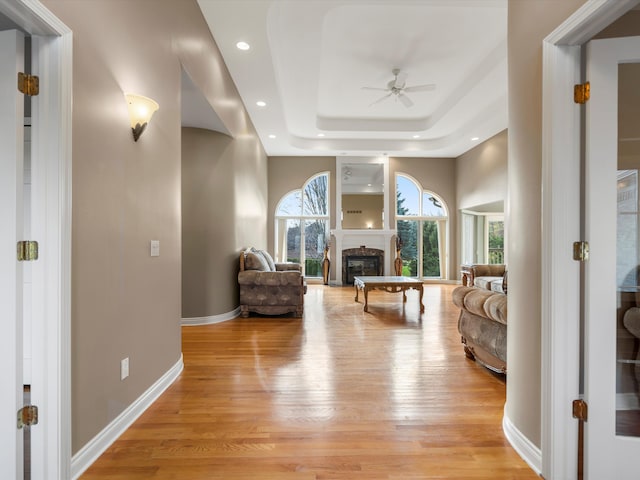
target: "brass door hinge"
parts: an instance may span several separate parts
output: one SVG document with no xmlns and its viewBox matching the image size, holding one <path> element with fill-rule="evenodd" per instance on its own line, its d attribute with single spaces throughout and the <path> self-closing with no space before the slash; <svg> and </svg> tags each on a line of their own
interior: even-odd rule
<svg viewBox="0 0 640 480">
<path fill-rule="evenodd" d="M 587 421 L 588 417 L 588 408 L 587 404 L 584 400 L 578 399 L 579 400 L 574 400 L 572 404 L 572 408 L 573 418 L 583 421 Z"/>
<path fill-rule="evenodd" d="M 38 259 L 38 241 L 18 241 L 17 244 L 17 257 L 18 261 L 33 261 Z"/>
<path fill-rule="evenodd" d="M 574 260 L 583 262 L 589 260 L 589 246 L 588 242 L 584 241 L 573 242 L 573 258 Z"/>
<path fill-rule="evenodd" d="M 578 104 L 585 104 L 589 100 L 590 96 L 590 82 L 585 82 L 584 84 L 580 84 L 574 85 L 574 102 Z"/>
<path fill-rule="evenodd" d="M 38 407 L 31 405 L 26 405 L 17 412 L 17 428 L 21 429 L 26 426 L 30 426 L 38 424 Z"/>
<path fill-rule="evenodd" d="M 572 416 L 578 420 L 578 440 L 577 473 L 577 480 L 583 480 L 584 476 L 584 444 L 585 430 L 584 425 L 588 418 L 588 405 L 583 399 L 577 399 L 572 402 Z"/>
<path fill-rule="evenodd" d="M 22 93 L 29 96 L 35 96 L 39 94 L 39 78 L 38 76 L 26 74 L 22 72 L 18 72 L 18 90 Z"/>
</svg>

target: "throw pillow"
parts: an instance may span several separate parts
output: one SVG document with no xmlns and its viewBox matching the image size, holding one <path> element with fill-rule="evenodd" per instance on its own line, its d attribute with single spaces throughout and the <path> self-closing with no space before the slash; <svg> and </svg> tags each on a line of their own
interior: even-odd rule
<svg viewBox="0 0 640 480">
<path fill-rule="evenodd" d="M 263 256 L 257 253 L 253 252 L 245 252 L 245 270 L 249 270 L 268 271 L 270 270 L 269 266 Z"/>
<path fill-rule="evenodd" d="M 270 270 L 272 271 L 276 271 L 276 269 L 274 261 L 270 254 L 267 251 L 263 250 L 257 250 L 257 252 L 261 254 L 265 260 L 268 265 Z"/>
</svg>

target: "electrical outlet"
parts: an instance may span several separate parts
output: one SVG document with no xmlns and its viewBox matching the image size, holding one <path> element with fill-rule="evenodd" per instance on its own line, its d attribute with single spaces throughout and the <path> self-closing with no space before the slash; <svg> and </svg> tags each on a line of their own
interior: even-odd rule
<svg viewBox="0 0 640 480">
<path fill-rule="evenodd" d="M 121 380 L 122 380 L 126 379 L 129 375 L 129 359 L 128 357 L 126 358 L 121 360 Z"/>
</svg>

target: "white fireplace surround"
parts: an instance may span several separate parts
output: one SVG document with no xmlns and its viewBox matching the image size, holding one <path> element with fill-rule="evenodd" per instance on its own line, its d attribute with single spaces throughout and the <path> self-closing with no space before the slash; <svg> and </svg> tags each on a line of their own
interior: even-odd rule
<svg viewBox="0 0 640 480">
<path fill-rule="evenodd" d="M 384 256 L 383 269 L 384 275 L 393 275 L 392 267 L 395 256 L 395 239 L 396 229 L 358 230 L 349 230 L 337 229 L 331 231 L 335 248 L 335 257 L 332 261 L 332 269 L 335 273 L 335 280 L 331 280 L 331 284 L 342 285 L 342 251 L 346 249 L 363 247 L 379 249 L 384 251 Z"/>
</svg>

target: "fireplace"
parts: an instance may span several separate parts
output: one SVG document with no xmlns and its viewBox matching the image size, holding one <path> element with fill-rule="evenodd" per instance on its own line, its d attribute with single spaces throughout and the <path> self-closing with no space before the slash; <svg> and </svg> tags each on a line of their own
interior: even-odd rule
<svg viewBox="0 0 640 480">
<path fill-rule="evenodd" d="M 362 247 L 359 248 L 345 249 L 342 253 L 342 281 L 343 285 L 353 285 L 353 276 L 378 276 L 383 275 L 384 257 L 384 251 L 377 249 Z"/>
</svg>

